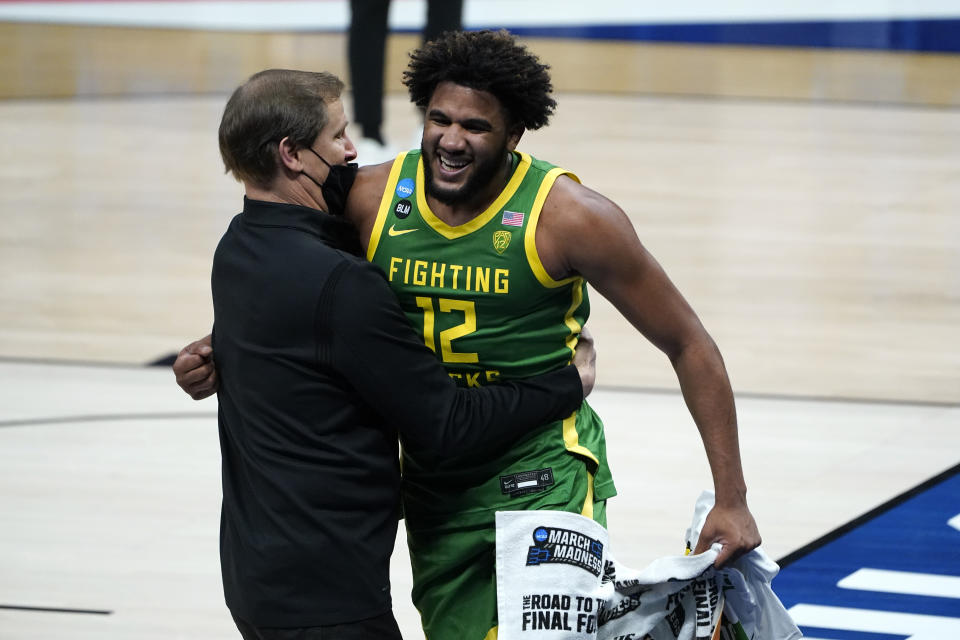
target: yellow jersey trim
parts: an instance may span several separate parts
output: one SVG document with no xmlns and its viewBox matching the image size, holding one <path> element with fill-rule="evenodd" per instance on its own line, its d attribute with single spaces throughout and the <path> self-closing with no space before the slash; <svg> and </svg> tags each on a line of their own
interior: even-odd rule
<svg viewBox="0 0 960 640">
<path fill-rule="evenodd" d="M 534 202 L 529 221 L 525 231 L 524 242 L 527 256 L 530 267 L 537 279 L 546 288 L 556 288 L 570 283 L 577 279 L 576 275 L 559 281 L 555 280 L 548 274 L 543 265 L 536 249 L 535 236 L 540 215 L 547 196 L 557 178 L 566 174 L 579 183 L 579 178 L 574 174 L 562 168 L 556 167 L 548 172 L 540 186 Z"/>
<path fill-rule="evenodd" d="M 566 341 L 566 347 L 570 350 L 572 359 L 578 341 L 580 332 L 582 328 L 573 316 L 576 310 L 581 306 L 583 299 L 583 291 L 584 283 L 583 279 L 579 277 L 572 278 L 578 281 L 571 289 L 572 298 L 571 305 L 567 311 L 564 318 L 564 322 L 571 332 Z"/>
<path fill-rule="evenodd" d="M 592 520 L 594 519 L 594 510 L 593 506 L 594 502 L 594 475 L 588 471 L 588 482 L 587 491 L 581 515 Z"/>
<path fill-rule="evenodd" d="M 421 216 L 427 224 L 443 237 L 451 240 L 463 237 L 483 227 L 499 212 L 515 193 L 519 187 L 532 163 L 531 158 L 528 154 L 520 152 L 520 160 L 516 169 L 504 189 L 491 205 L 481 214 L 467 222 L 457 226 L 451 226 L 447 224 L 433 213 L 427 204 L 424 184 L 425 180 L 422 155 L 418 162 L 416 178 L 416 191 L 417 203 Z"/>
<path fill-rule="evenodd" d="M 566 450 L 583 456 L 591 460 L 599 466 L 599 461 L 595 454 L 585 447 L 579 444 L 579 436 L 576 427 L 576 421 L 577 413 L 576 411 L 564 420 L 562 424 L 564 441 Z"/>
<path fill-rule="evenodd" d="M 382 234 L 388 216 L 389 208 L 399 177 L 403 163 L 408 152 L 401 152 L 397 156 L 392 167 L 382 196 L 377 215 L 371 234 L 366 253 L 367 260 L 372 262 Z"/>
</svg>

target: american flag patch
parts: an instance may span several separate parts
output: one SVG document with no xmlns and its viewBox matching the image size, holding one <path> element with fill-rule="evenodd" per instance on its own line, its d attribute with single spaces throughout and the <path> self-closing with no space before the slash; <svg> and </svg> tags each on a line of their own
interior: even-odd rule
<svg viewBox="0 0 960 640">
<path fill-rule="evenodd" d="M 521 212 L 515 212 L 504 210 L 502 216 L 502 224 L 505 225 L 519 227 L 523 225 L 524 218 L 525 214 Z"/>
</svg>

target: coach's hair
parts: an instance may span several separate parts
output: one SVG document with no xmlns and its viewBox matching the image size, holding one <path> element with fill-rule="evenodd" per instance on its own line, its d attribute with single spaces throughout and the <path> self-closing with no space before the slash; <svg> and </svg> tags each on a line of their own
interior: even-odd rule
<svg viewBox="0 0 960 640">
<path fill-rule="evenodd" d="M 276 144 L 286 136 L 299 148 L 310 147 L 328 121 L 327 105 L 340 97 L 344 84 L 339 78 L 330 73 L 277 69 L 268 69 L 255 74 L 233 92 L 225 107 L 219 129 L 219 147 L 226 171 L 232 173 L 238 180 L 250 182 L 260 187 L 268 188 L 277 174 L 279 163 Z"/>
<path fill-rule="evenodd" d="M 546 125 L 557 103 L 550 95 L 553 89 L 547 65 L 521 45 L 505 30 L 495 31 L 485 30 L 472 32 L 455 31 L 446 33 L 411 53 L 409 65 L 403 76 L 403 82 L 407 86 L 412 102 L 421 108 L 426 108 L 438 84 L 447 81 L 474 89 L 488 92 L 497 98 L 509 116 L 511 126 L 519 125 L 526 129 L 534 130 Z"/>
</svg>

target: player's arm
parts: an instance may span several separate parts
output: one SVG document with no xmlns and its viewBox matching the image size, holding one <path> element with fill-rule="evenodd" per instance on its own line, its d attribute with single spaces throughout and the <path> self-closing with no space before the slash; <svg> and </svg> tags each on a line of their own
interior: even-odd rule
<svg viewBox="0 0 960 640">
<path fill-rule="evenodd" d="M 200 400 L 217 392 L 219 383 L 216 372 L 212 344 L 212 335 L 208 334 L 181 349 L 173 366 L 176 382 L 183 390 L 195 400 Z M 581 334 L 572 362 L 580 377 L 583 396 L 589 395 L 595 383 L 596 367 L 596 353 L 593 338 L 585 328 Z M 408 324 L 404 319 L 403 326 L 403 333 L 412 333 Z M 423 342 L 415 338 L 418 349 Z M 390 306 L 397 304 L 391 295 Z M 506 410 L 502 405 L 498 410 Z M 430 358 L 436 360 L 431 353 Z"/>
<path fill-rule="evenodd" d="M 389 162 L 381 164 L 360 167 L 347 197 L 344 217 L 357 228 L 363 250 L 366 251 L 376 219 L 385 186 L 393 163 Z"/>
<path fill-rule="evenodd" d="M 355 263 L 343 269 L 324 292 L 317 319 L 318 359 L 321 366 L 335 371 L 363 401 L 397 429 L 406 441 L 443 459 L 449 456 L 492 451 L 547 423 L 570 415 L 580 404 L 592 385 L 593 359 L 591 352 L 574 359 L 574 365 L 527 379 L 468 389 L 457 387 L 441 364 L 411 327 L 380 269 L 368 263 Z"/>
<path fill-rule="evenodd" d="M 741 466 L 734 399 L 721 354 L 695 313 L 654 258 L 639 241 L 633 226 L 622 210 L 608 199 L 566 177 L 560 177 L 554 186 L 545 204 L 536 238 L 538 251 L 546 269 L 555 278 L 578 273 L 614 305 L 642 334 L 667 355 L 676 372 L 685 401 L 701 435 L 712 473 L 717 504 L 706 520 L 696 552 L 704 551 L 715 541 L 725 546 L 717 560 L 718 566 L 760 545 L 759 531 L 746 503 L 746 488 Z"/>
</svg>

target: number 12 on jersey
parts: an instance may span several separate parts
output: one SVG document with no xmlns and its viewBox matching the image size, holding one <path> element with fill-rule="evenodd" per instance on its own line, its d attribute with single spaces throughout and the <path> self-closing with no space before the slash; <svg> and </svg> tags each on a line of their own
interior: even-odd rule
<svg viewBox="0 0 960 640">
<path fill-rule="evenodd" d="M 415 299 L 418 307 L 422 309 L 424 314 L 423 337 L 427 347 L 436 352 L 435 329 L 437 312 L 442 313 L 451 313 L 456 312 L 463 313 L 463 322 L 439 332 L 440 352 L 442 361 L 446 363 L 479 363 L 478 353 L 457 352 L 453 350 L 452 341 L 477 331 L 475 301 L 439 298 L 435 301 L 429 297 L 419 296 Z"/>
</svg>

